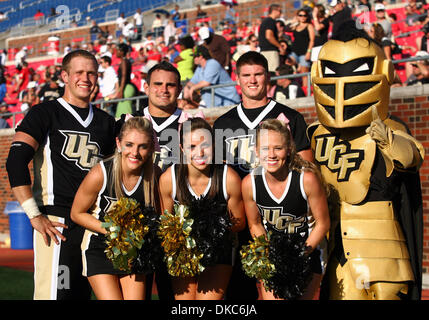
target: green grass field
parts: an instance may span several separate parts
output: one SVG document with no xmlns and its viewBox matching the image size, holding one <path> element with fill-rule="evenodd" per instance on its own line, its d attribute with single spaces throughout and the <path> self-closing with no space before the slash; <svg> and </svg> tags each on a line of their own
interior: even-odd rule
<svg viewBox="0 0 429 320">
<path fill-rule="evenodd" d="M 33 294 L 33 273 L 31 272 L 23 271 L 5 267 L 0 267 L 0 300 L 32 300 Z"/>
<path fill-rule="evenodd" d="M 0 300 L 32 300 L 33 296 L 33 273 L 31 272 L 23 271 L 5 267 L 0 267 Z M 152 293 L 152 300 L 158 300 L 158 296 Z M 92 293 L 92 300 L 96 300 L 96 297 Z"/>
</svg>

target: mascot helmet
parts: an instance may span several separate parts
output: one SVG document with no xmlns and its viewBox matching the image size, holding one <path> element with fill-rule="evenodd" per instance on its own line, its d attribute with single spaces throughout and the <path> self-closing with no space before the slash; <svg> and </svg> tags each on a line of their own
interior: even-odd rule
<svg viewBox="0 0 429 320">
<path fill-rule="evenodd" d="M 382 49 L 372 41 L 361 36 L 348 41 L 330 40 L 321 48 L 317 62 L 312 64 L 311 76 L 318 119 L 325 127 L 340 128 L 366 126 L 372 122 L 372 113 L 371 109 L 373 105 L 377 108 L 380 117 L 383 121 L 387 116 L 390 93 L 390 86 L 394 77 L 394 71 L 392 62 L 387 60 Z"/>
</svg>

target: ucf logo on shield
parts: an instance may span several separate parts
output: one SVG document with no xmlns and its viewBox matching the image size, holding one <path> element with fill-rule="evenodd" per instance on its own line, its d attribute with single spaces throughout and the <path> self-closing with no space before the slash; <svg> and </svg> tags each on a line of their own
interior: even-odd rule
<svg viewBox="0 0 429 320">
<path fill-rule="evenodd" d="M 319 135 L 315 137 L 316 146 L 314 152 L 316 161 L 322 166 L 324 166 L 332 172 L 337 174 L 337 181 L 348 181 L 352 172 L 359 169 L 364 157 L 364 150 L 356 149 L 352 149 L 351 144 L 346 140 L 341 141 L 336 135 L 325 134 L 327 135 Z"/>
</svg>

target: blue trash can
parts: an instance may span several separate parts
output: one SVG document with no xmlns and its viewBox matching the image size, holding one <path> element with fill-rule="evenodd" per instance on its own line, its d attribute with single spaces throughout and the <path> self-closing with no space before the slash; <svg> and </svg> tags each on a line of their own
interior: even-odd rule
<svg viewBox="0 0 429 320">
<path fill-rule="evenodd" d="M 29 219 L 23 210 L 18 201 L 11 201 L 6 203 L 4 213 L 9 216 L 9 221 L 11 244 L 11 249 L 33 249 L 33 229 Z"/>
</svg>

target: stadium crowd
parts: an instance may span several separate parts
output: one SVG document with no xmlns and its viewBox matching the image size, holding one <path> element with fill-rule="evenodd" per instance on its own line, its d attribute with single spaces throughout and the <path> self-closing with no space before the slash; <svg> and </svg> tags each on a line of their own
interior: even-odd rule
<svg viewBox="0 0 429 320">
<path fill-rule="evenodd" d="M 239 103 L 241 93 L 238 86 L 219 87 L 214 90 L 216 98 L 212 100 L 210 92 L 203 89 L 213 85 L 235 82 L 235 61 L 244 53 L 251 50 L 260 52 L 268 59 L 271 76 L 281 76 L 308 72 L 322 45 L 337 32 L 341 32 L 340 23 L 354 19 L 367 31 L 368 35 L 381 45 L 387 57 L 392 60 L 410 57 L 429 57 L 428 49 L 429 23 L 426 0 L 410 0 L 403 6 L 390 9 L 386 2 L 362 0 L 352 4 L 343 0 L 332 0 L 328 3 L 321 1 L 304 1 L 304 6 L 296 11 L 293 18 L 286 20 L 282 5 L 270 5 L 262 16 L 249 21 L 239 19 L 236 8 L 239 4 L 232 2 L 228 6 L 223 20 L 214 28 L 211 24 L 211 18 L 198 4 L 196 24 L 190 25 L 185 13 L 181 12 L 178 4 L 171 12 L 159 10 L 151 26 L 144 25 L 143 14 L 139 8 L 133 16 L 126 18 L 123 13 L 116 21 L 116 34 L 110 34 L 107 28 L 99 27 L 95 21 L 89 21 L 91 42 L 86 43 L 65 45 L 63 54 L 79 48 L 92 52 L 99 60 L 99 84 L 92 101 L 127 98 L 144 94 L 144 83 L 148 70 L 159 61 L 166 60 L 174 64 L 179 70 L 184 89 L 181 96 L 180 106 L 185 109 L 203 107 L 214 107 Z M 23 47 L 15 56 L 14 66 L 6 66 L 6 53 L 4 49 L 0 54 L 0 113 L 7 113 L 24 111 L 40 102 L 61 97 L 63 89 L 60 73 L 61 66 L 58 62 L 34 65 L 27 58 L 28 47 Z M 429 83 L 429 59 L 405 63 L 395 64 L 396 76 L 394 87 Z M 272 81 L 269 95 L 279 101 L 310 95 L 308 77 L 304 75 Z M 132 103 L 104 104 L 106 110 L 117 117 L 124 113 L 131 112 Z M 14 127 L 23 117 L 23 113 L 14 117 L 0 117 L 0 128 Z"/>
</svg>

